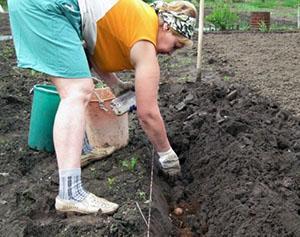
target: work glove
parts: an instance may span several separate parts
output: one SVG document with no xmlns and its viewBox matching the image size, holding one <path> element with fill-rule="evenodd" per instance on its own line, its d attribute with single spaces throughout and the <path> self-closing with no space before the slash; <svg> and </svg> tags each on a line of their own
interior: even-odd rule
<svg viewBox="0 0 300 237">
<path fill-rule="evenodd" d="M 111 89 L 113 92 L 113 93 L 116 97 L 121 95 L 130 90 L 134 90 L 134 83 L 132 82 L 123 82 L 122 80 L 118 80 L 116 84 L 111 87 Z"/>
<path fill-rule="evenodd" d="M 159 158 L 159 164 L 162 171 L 165 175 L 172 180 L 174 180 L 178 178 L 181 174 L 181 169 L 178 157 L 171 147 L 168 151 L 164 152 L 158 152 Z"/>
</svg>

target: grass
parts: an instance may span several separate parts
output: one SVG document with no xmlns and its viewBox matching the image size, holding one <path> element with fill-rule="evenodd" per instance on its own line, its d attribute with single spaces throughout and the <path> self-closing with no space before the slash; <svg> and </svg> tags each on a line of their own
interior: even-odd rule
<svg viewBox="0 0 300 237">
<path fill-rule="evenodd" d="M 276 3 L 278 2 L 272 2 L 274 3 L 265 4 L 261 4 L 249 3 L 250 4 L 243 3 L 245 4 L 240 3 L 231 5 L 233 9 L 237 12 L 245 12 L 264 11 L 268 11 L 272 13 L 272 16 L 277 17 L 286 17 L 292 19 L 296 19 L 297 15 L 297 4 L 292 3 L 280 4 Z"/>
<path fill-rule="evenodd" d="M 3 10 L 7 10 L 7 0 L 0 0 L 0 5 L 5 9 Z"/>
<path fill-rule="evenodd" d="M 239 15 L 239 13 L 246 14 L 244 13 L 250 14 L 250 12 L 262 11 L 266 11 L 271 13 L 271 24 L 273 19 L 281 19 L 285 20 L 289 22 L 285 27 L 284 22 L 282 26 L 277 25 L 273 25 L 270 29 L 270 31 L 279 30 L 283 29 L 286 30 L 294 30 L 296 26 L 298 5 L 300 6 L 300 0 L 230 0 L 225 2 L 230 6 L 231 11 Z M 219 0 L 205 0 L 205 8 L 214 10 L 219 3 L 225 1 Z M 240 30 L 248 30 L 249 26 L 241 20 L 238 24 Z M 264 26 L 260 27 L 261 31 L 266 32 Z"/>
<path fill-rule="evenodd" d="M 230 6 L 238 12 L 243 11 L 243 12 L 260 11 L 270 11 L 275 9 L 290 8 L 294 9 L 296 11 L 298 4 L 300 4 L 300 0 L 283 0 L 285 1 L 279 0 L 252 0 L 244 2 L 243 0 L 237 0 L 234 2 L 231 1 Z M 220 0 L 206 0 L 205 5 L 205 7 L 209 7 L 210 8 L 217 4 Z"/>
<path fill-rule="evenodd" d="M 250 30 L 250 26 L 249 22 L 241 21 L 239 25 L 239 30 L 243 31 L 247 31 Z"/>
<path fill-rule="evenodd" d="M 274 0 L 268 0 L 264 1 L 260 0 L 255 0 L 257 1 L 251 1 L 247 3 L 242 4 L 246 7 L 248 7 L 253 10 L 268 9 L 272 9 L 276 7 L 277 5 L 278 7 L 278 1 Z"/>
<path fill-rule="evenodd" d="M 293 27 L 288 25 L 280 24 L 271 24 L 270 29 L 270 31 L 288 31 L 293 30 Z"/>
<path fill-rule="evenodd" d="M 285 7 L 296 8 L 298 4 L 299 5 L 300 4 L 300 0 L 287 0 L 282 2 L 282 6 Z"/>
<path fill-rule="evenodd" d="M 251 0 L 247 1 L 243 0 L 235 0 L 231 1 L 226 1 L 228 3 L 232 2 L 231 3 L 232 5 L 239 6 L 248 7 L 252 9 L 267 8 L 285 7 L 289 7 L 293 8 L 297 7 L 297 6 L 300 2 L 299 0 Z M 220 0 L 205 0 L 205 4 L 206 6 L 210 6 L 215 4 L 219 2 L 223 2 L 225 1 Z M 190 2 L 194 2 L 193 0 Z"/>
</svg>

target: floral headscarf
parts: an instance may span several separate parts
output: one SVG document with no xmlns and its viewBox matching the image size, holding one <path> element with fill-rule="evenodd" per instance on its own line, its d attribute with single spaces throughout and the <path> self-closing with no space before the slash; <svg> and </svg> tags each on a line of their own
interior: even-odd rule
<svg viewBox="0 0 300 237">
<path fill-rule="evenodd" d="M 154 9 L 158 15 L 160 17 L 161 17 L 164 22 L 167 23 L 170 27 L 181 35 L 189 39 L 191 39 L 193 35 L 195 28 L 196 23 L 196 19 L 187 15 L 173 11 L 167 10 L 161 10 L 165 8 L 163 7 L 166 3 L 162 1 L 156 1 L 151 4 L 151 5 Z"/>
</svg>

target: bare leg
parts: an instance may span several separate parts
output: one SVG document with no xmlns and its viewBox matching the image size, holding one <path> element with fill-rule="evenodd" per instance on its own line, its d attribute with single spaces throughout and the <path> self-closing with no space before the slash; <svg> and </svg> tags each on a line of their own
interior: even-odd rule
<svg viewBox="0 0 300 237">
<path fill-rule="evenodd" d="M 53 136 L 57 159 L 59 169 L 63 169 L 80 168 L 80 157 L 82 148 L 85 126 L 85 109 L 92 93 L 94 87 L 91 79 L 83 78 L 85 79 L 71 79 L 55 78 L 51 80 L 56 86 L 60 96 L 61 100 L 56 116 L 54 124 Z"/>
<path fill-rule="evenodd" d="M 94 87 L 91 79 L 69 79 L 55 78 L 51 80 L 56 86 L 61 98 L 61 101 L 56 115 L 53 134 L 54 134 L 54 142 L 58 164 L 60 180 L 59 189 L 59 194 L 56 198 L 55 205 L 56 210 L 64 212 L 78 212 L 87 214 L 90 213 L 97 213 L 100 209 L 102 213 L 113 213 L 119 208 L 118 204 L 113 203 L 85 191 L 82 186 L 81 181 L 81 169 L 80 158 L 82 149 L 85 126 L 85 110 L 91 96 Z"/>
</svg>

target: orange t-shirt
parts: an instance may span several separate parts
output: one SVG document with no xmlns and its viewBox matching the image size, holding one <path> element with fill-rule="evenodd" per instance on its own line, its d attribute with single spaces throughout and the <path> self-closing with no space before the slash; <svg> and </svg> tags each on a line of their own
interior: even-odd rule
<svg viewBox="0 0 300 237">
<path fill-rule="evenodd" d="M 130 52 L 131 48 L 137 41 L 144 40 L 150 41 L 156 47 L 156 43 L 158 30 L 158 17 L 153 8 L 147 4 L 140 0 L 119 0 L 101 19 L 97 21 L 97 32 L 95 48 L 91 56 L 94 63 L 104 72 L 114 72 L 129 69 L 134 69 L 130 61 Z"/>
</svg>

